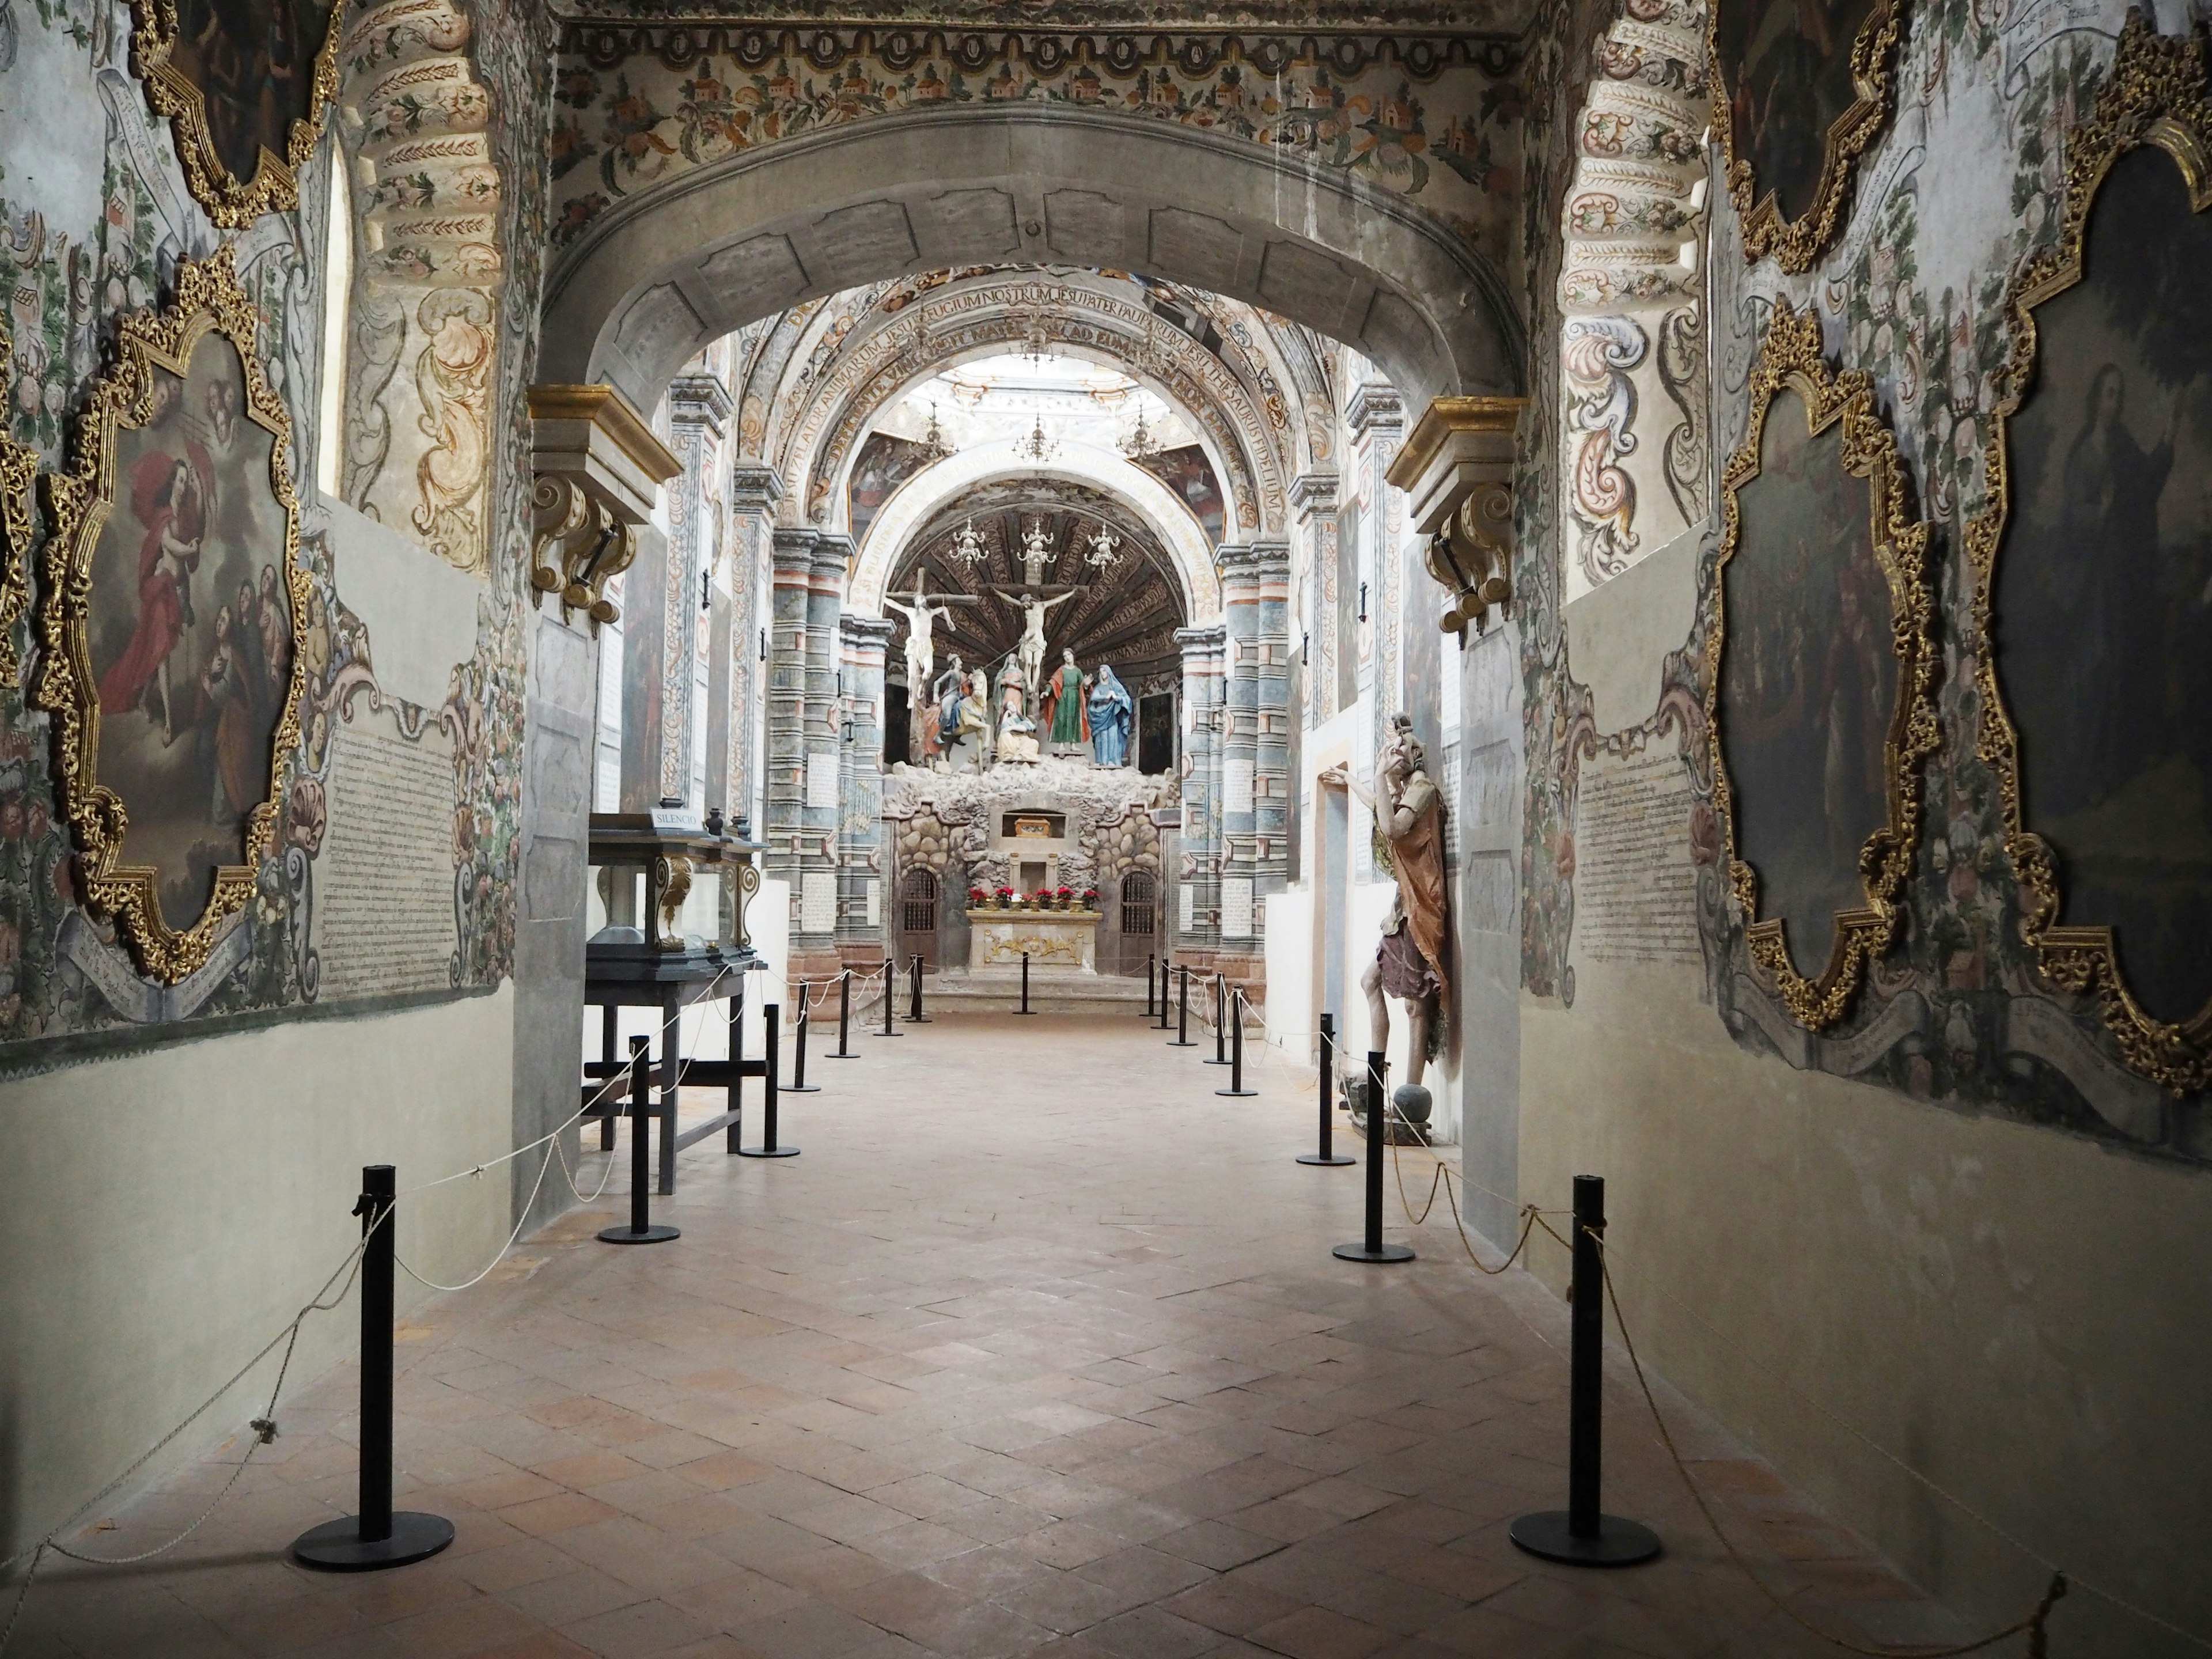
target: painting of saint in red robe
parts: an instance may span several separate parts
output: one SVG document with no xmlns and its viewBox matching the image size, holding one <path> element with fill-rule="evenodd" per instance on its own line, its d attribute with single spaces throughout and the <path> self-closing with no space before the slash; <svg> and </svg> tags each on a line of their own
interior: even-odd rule
<svg viewBox="0 0 2212 1659">
<path fill-rule="evenodd" d="M 122 797 L 128 817 L 123 862 L 160 870 L 161 909 L 170 927 L 188 927 L 205 907 L 215 867 L 242 860 L 245 820 L 271 791 L 272 738 L 289 691 L 293 635 L 286 578 L 286 515 L 270 483 L 273 433 L 249 416 L 237 349 L 219 335 L 202 335 L 182 379 L 157 369 L 151 416 L 143 427 L 116 431 L 118 497 L 108 507 L 92 562 L 86 638 L 98 694 L 98 780 Z"/>
</svg>

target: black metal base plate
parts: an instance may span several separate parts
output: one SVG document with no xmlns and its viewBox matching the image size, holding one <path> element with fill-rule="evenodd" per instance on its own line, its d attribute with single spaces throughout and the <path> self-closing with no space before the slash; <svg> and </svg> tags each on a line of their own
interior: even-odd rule
<svg viewBox="0 0 2212 1659">
<path fill-rule="evenodd" d="M 1300 1164 L 1324 1167 L 1341 1167 L 1353 1165 L 1358 1161 L 1351 1155 L 1333 1153 L 1327 1158 L 1317 1153 L 1298 1155 L 1295 1161 Z"/>
<path fill-rule="evenodd" d="M 681 1237 L 680 1229 L 663 1224 L 651 1224 L 642 1232 L 635 1231 L 627 1224 L 603 1229 L 597 1236 L 600 1241 L 617 1244 L 646 1244 L 667 1242 Z"/>
<path fill-rule="evenodd" d="M 1201 1062 L 1206 1065 L 1227 1066 L 1232 1063 L 1227 1059 L 1207 1058 Z"/>
<path fill-rule="evenodd" d="M 1415 1252 L 1408 1247 L 1386 1243 L 1377 1251 L 1370 1253 L 1362 1243 L 1341 1244 L 1333 1249 L 1332 1255 L 1336 1258 L 1352 1261 L 1373 1264 L 1384 1264 L 1401 1262 L 1415 1259 Z"/>
<path fill-rule="evenodd" d="M 855 1052 L 843 1052 L 833 1051 L 821 1057 L 831 1060 L 854 1060 L 862 1057 Z"/>
<path fill-rule="evenodd" d="M 871 1035 L 879 1037 L 887 1038 L 902 1037 L 905 1033 L 894 1030 L 872 1030 Z"/>
<path fill-rule="evenodd" d="M 810 1093 L 821 1091 L 821 1085 L 804 1085 L 780 1084 L 777 1090 L 780 1094 L 796 1093 Z"/>
<path fill-rule="evenodd" d="M 301 1534 L 292 1545 L 292 1556 L 304 1566 L 331 1571 L 354 1572 L 379 1571 L 412 1564 L 437 1554 L 454 1540 L 455 1526 L 447 1518 L 425 1513 L 394 1511 L 391 1537 L 373 1543 L 361 1540 L 359 1517 L 345 1517 L 319 1525 Z"/>
<path fill-rule="evenodd" d="M 906 1023 L 913 1024 L 933 1023 L 933 1017 L 925 1015 L 916 1016 L 908 1014 L 898 1017 Z"/>
<path fill-rule="evenodd" d="M 1194 1040 L 1174 1039 L 1167 1042 L 1164 1046 L 1185 1048 L 1201 1046 Z"/>
<path fill-rule="evenodd" d="M 1231 1097 L 1243 1097 L 1256 1096 L 1259 1091 L 1252 1089 L 1221 1088 L 1213 1091 L 1218 1096 Z"/>
<path fill-rule="evenodd" d="M 1540 1558 L 1568 1565 L 1602 1567 L 1629 1566 L 1650 1560 L 1660 1554 L 1662 1546 L 1656 1534 L 1641 1523 L 1609 1515 L 1600 1515 L 1598 1534 L 1594 1538 L 1577 1538 L 1569 1529 L 1570 1516 L 1567 1511 L 1546 1511 L 1522 1516 L 1510 1523 L 1508 1534 L 1516 1547 Z"/>
<path fill-rule="evenodd" d="M 1024 1008 L 1011 1011 L 1015 1017 L 1034 1017 L 1037 1014 L 1038 1011 Z"/>
<path fill-rule="evenodd" d="M 763 1146 L 740 1147 L 738 1156 L 757 1158 L 779 1158 L 794 1157 L 799 1154 L 799 1148 L 780 1144 L 773 1148 Z"/>
</svg>

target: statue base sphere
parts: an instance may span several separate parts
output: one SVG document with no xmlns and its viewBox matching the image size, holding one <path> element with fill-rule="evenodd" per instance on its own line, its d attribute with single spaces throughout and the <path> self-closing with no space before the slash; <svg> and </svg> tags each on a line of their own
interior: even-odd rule
<svg viewBox="0 0 2212 1659">
<path fill-rule="evenodd" d="M 1392 1095 L 1392 1103 L 1398 1115 L 1409 1124 L 1419 1126 L 1426 1124 L 1432 1111 L 1433 1101 L 1431 1091 L 1422 1085 L 1405 1084 L 1398 1086 Z"/>
</svg>

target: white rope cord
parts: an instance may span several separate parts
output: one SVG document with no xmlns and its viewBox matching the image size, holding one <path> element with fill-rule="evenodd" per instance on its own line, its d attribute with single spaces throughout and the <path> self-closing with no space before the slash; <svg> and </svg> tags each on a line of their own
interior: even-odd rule
<svg viewBox="0 0 2212 1659">
<path fill-rule="evenodd" d="M 396 1264 L 416 1282 L 430 1291 L 450 1293 L 471 1288 L 488 1276 L 511 1251 L 532 1218 L 536 1201 L 560 1146 L 556 1139 L 548 1145 L 546 1153 L 529 1196 L 521 1207 L 521 1216 L 513 1231 L 483 1269 L 457 1285 L 446 1285 L 428 1279 L 416 1271 L 403 1257 L 394 1255 Z M 563 1153 L 562 1159 L 564 1170 L 567 1164 Z"/>
<path fill-rule="evenodd" d="M 592 1193 L 587 1195 L 582 1192 L 568 1166 L 564 1150 L 556 1140 L 555 1146 L 558 1152 L 565 1180 L 571 1191 L 581 1204 L 595 1203 L 605 1192 L 618 1161 L 612 1148 L 607 1149 L 608 1153 L 599 1186 Z"/>
</svg>

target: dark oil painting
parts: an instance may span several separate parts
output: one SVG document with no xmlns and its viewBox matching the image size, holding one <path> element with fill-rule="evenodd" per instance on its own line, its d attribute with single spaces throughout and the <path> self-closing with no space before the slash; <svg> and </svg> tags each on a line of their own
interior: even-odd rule
<svg viewBox="0 0 2212 1659">
<path fill-rule="evenodd" d="M 2129 989 L 2153 1018 L 2184 1022 L 2212 1001 L 2212 214 L 2193 214 L 2179 168 L 2163 151 L 2147 146 L 2124 153 L 2108 173 L 2087 222 L 2081 283 L 2036 307 L 2039 357 L 2033 388 L 2010 423 L 2011 514 L 1995 573 L 1992 632 L 2001 690 L 2018 736 L 2024 822 L 2057 852 L 2065 926 L 2111 926 Z"/>
<path fill-rule="evenodd" d="M 286 579 L 287 514 L 270 485 L 273 434 L 250 417 L 238 349 L 217 333 L 202 334 L 182 380 L 155 367 L 153 417 L 144 428 L 116 430 L 115 489 L 91 561 L 87 643 L 100 706 L 97 778 L 122 799 L 129 817 L 121 862 L 157 869 L 161 916 L 175 930 L 191 927 L 208 904 L 216 866 L 242 863 L 246 819 L 271 791 L 271 741 L 289 688 L 294 635 Z"/>
<path fill-rule="evenodd" d="M 1816 207 L 1830 130 L 1860 98 L 1850 71 L 1854 42 L 1874 9 L 1875 0 L 1719 0 L 1714 36 L 1729 100 L 1733 155 L 1752 166 L 1758 197 L 1772 190 L 1782 219 L 1794 222 Z"/>
<path fill-rule="evenodd" d="M 264 149 L 282 161 L 287 157 L 291 125 L 313 115 L 316 63 L 331 26 L 332 0 L 177 0 L 178 37 L 167 60 L 173 72 L 198 90 L 213 155 L 241 185 L 253 179 Z"/>
<path fill-rule="evenodd" d="M 1224 534 L 1225 503 L 1222 490 L 1201 447 L 1194 443 L 1139 459 L 1137 464 L 1159 479 L 1186 506 L 1204 529 L 1211 543 L 1218 546 Z"/>
<path fill-rule="evenodd" d="M 855 459 L 848 487 L 848 517 L 850 532 L 856 544 L 864 540 L 869 525 L 887 500 L 908 480 L 929 465 L 934 457 L 927 445 L 878 432 L 869 435 Z"/>
<path fill-rule="evenodd" d="M 1809 438 L 1804 399 L 1787 387 L 1774 397 L 1765 416 L 1759 472 L 1737 490 L 1740 529 L 1725 571 L 1719 727 L 1732 793 L 1738 853 L 1758 875 L 1759 920 L 1781 919 L 1797 971 L 1818 979 L 1832 952 L 1835 912 L 1867 907 L 1857 859 L 1867 837 L 1890 823 L 1886 747 L 1899 694 L 1889 587 L 1874 552 L 1869 484 L 1844 470 L 1842 421 Z"/>
</svg>

